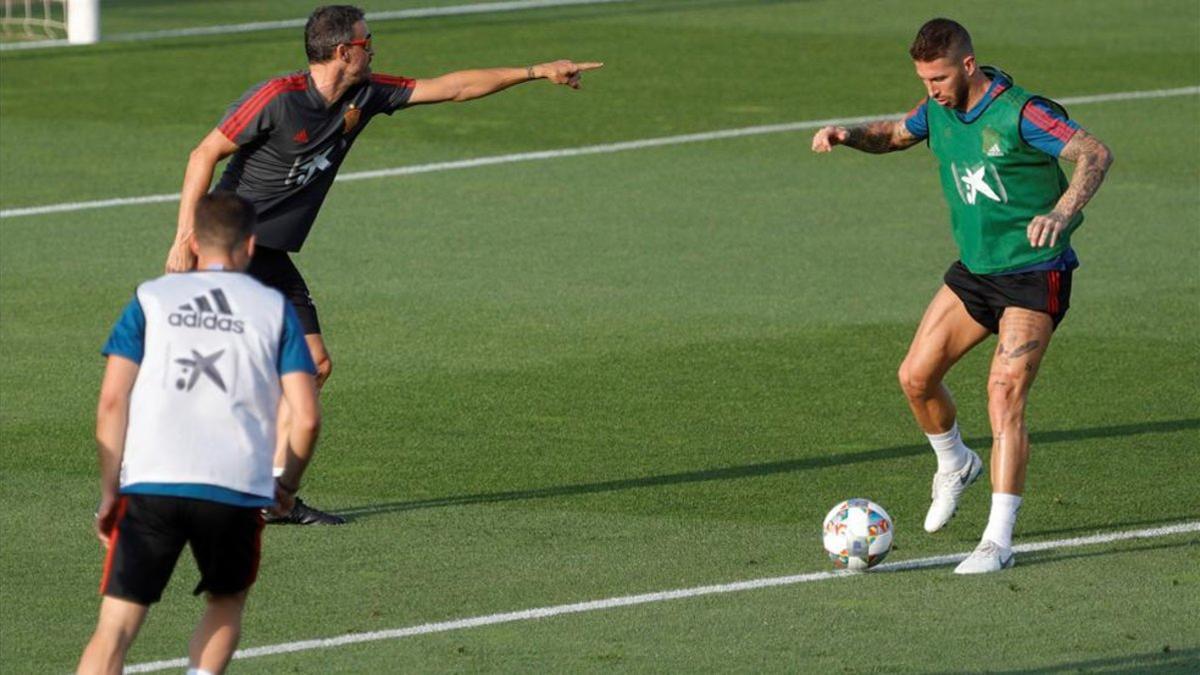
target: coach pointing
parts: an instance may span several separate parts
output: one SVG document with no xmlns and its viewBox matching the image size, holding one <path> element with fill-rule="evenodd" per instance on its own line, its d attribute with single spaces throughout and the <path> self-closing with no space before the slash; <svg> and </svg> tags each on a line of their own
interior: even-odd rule
<svg viewBox="0 0 1200 675">
<path fill-rule="evenodd" d="M 182 189 L 177 232 L 165 264 L 168 273 L 192 270 L 196 261 L 189 248 L 196 202 L 210 188 L 216 164 L 231 155 L 217 188 L 236 192 L 254 203 L 258 218 L 257 251 L 247 273 L 282 292 L 297 312 L 318 371 L 318 383 L 323 384 L 332 368 L 308 286 L 288 255 L 301 248 L 342 163 L 359 134 L 376 114 L 390 114 L 412 105 L 477 99 L 530 80 L 543 79 L 578 89 L 582 72 L 599 68 L 604 64 L 563 60 L 529 66 L 458 71 L 427 80 L 371 73 L 372 37 L 361 9 L 346 5 L 317 7 L 305 26 L 305 47 L 310 69 L 257 83 L 230 106 L 221 121 L 190 154 Z M 337 524 L 345 521 L 297 501 L 292 512 L 276 521 L 301 524 Z M 283 466 L 283 444 L 277 449 L 276 467 Z M 281 428 L 287 425 L 287 414 L 280 414 Z"/>
</svg>

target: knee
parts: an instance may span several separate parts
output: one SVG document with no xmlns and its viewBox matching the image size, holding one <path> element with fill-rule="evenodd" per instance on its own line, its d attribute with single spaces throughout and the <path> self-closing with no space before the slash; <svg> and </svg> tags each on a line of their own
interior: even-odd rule
<svg viewBox="0 0 1200 675">
<path fill-rule="evenodd" d="M 136 628 L 118 624 L 106 624 L 102 623 L 96 628 L 86 650 L 92 653 L 92 656 L 102 662 L 117 660 L 123 661 L 125 655 L 132 644 L 137 632 Z"/>
<path fill-rule="evenodd" d="M 240 630 L 240 622 L 247 595 L 246 590 L 238 593 L 226 594 L 208 594 L 206 601 L 206 611 L 216 619 L 236 630 Z"/>
<path fill-rule="evenodd" d="M 906 396 L 911 399 L 926 398 L 931 395 L 938 384 L 929 373 L 906 360 L 900 366 L 897 374 L 900 385 Z"/>
<path fill-rule="evenodd" d="M 989 412 L 994 419 L 1008 419 L 1021 416 L 1024 410 L 1025 402 L 1025 387 L 1013 374 L 1005 372 L 994 373 L 989 377 L 988 388 L 988 402 Z"/>
</svg>

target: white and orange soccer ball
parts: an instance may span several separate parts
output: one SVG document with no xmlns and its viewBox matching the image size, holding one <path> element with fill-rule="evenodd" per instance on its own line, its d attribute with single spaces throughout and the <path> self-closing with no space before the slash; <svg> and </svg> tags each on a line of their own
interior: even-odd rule
<svg viewBox="0 0 1200 675">
<path fill-rule="evenodd" d="M 865 570 L 881 563 L 891 549 L 893 537 L 893 522 L 885 510 L 877 504 L 867 499 L 857 498 L 844 501 L 832 508 L 824 519 L 823 530 L 824 547 L 836 568 L 858 571 Z"/>
</svg>

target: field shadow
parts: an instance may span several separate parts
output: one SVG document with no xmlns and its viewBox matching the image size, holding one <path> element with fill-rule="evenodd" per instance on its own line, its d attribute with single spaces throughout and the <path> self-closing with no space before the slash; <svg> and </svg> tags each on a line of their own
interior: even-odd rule
<svg viewBox="0 0 1200 675">
<path fill-rule="evenodd" d="M 1025 568 L 1042 564 L 1078 559 L 1118 555 L 1129 553 L 1185 548 L 1199 545 L 1200 540 L 1194 537 L 1187 540 L 1164 542 L 1152 540 L 1141 544 L 1116 548 L 1107 548 L 1085 551 L 1078 551 L 1059 549 L 1050 549 L 1032 552 L 1017 552 L 1017 568 Z M 898 574 L 907 574 L 917 572 L 923 572 L 936 567 L 949 567 L 955 565 L 964 558 L 964 554 L 941 556 L 937 559 L 919 559 L 887 563 L 895 566 L 890 568 L 886 565 L 875 573 Z"/>
<path fill-rule="evenodd" d="M 1130 520 L 1118 522 L 1110 522 L 1096 523 L 1066 528 L 1058 528 L 1027 530 L 1021 529 L 1019 534 L 1023 537 L 1042 537 L 1052 535 L 1091 533 L 1116 529 L 1126 529 L 1136 527 L 1163 525 L 1171 524 L 1195 518 L 1200 514 L 1200 510 L 1190 512 L 1178 512 L 1168 516 L 1162 516 L 1150 519 Z"/>
<path fill-rule="evenodd" d="M 1026 669 L 1016 669 L 977 671 L 992 673 L 999 675 L 1030 675 L 1043 673 L 1082 672 L 1122 672 L 1153 673 L 1160 675 L 1171 673 L 1200 673 L 1200 648 L 1175 649 L 1165 644 L 1160 650 L 1127 656 L 1074 661 L 1053 665 L 1038 666 Z M 940 671 L 944 674 L 976 671 Z"/>
<path fill-rule="evenodd" d="M 762 476 L 909 456 L 928 450 L 925 445 L 906 445 L 831 456 L 779 461 L 633 478 L 522 490 L 464 495 L 422 500 L 382 503 L 336 512 L 350 520 L 363 515 L 446 506 L 488 503 L 618 491 L 631 489 Z"/>
<path fill-rule="evenodd" d="M 1128 546 L 1116 549 L 1102 549 L 1083 551 L 1075 551 L 1051 550 L 1018 554 L 1017 565 L 1023 568 L 1038 565 L 1076 559 L 1081 559 L 1130 553 L 1181 548 L 1196 546 L 1199 540 L 1194 537 L 1183 541 L 1159 542 L 1151 542 L 1133 546 Z"/>
<path fill-rule="evenodd" d="M 650 476 L 520 490 L 468 494 L 418 500 L 386 502 L 337 511 L 342 516 L 351 521 L 367 515 L 452 506 L 482 504 L 612 492 L 634 489 L 765 476 L 906 457 L 929 452 L 927 444 L 911 444 L 858 452 L 690 471 Z M 1095 427 L 1083 429 L 1036 432 L 1031 435 L 1031 444 L 1047 444 L 1097 438 L 1121 437 L 1151 433 L 1169 433 L 1200 428 L 1200 418 Z"/>
</svg>

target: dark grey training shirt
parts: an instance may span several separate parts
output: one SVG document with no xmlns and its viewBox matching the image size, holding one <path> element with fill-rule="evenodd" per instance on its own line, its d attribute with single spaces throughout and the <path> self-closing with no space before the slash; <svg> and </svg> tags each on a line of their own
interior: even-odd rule
<svg viewBox="0 0 1200 675">
<path fill-rule="evenodd" d="M 258 244 L 286 251 L 299 251 L 311 228 L 335 176 L 357 136 L 373 116 L 380 113 L 390 114 L 406 106 L 415 82 L 408 78 L 372 74 L 368 82 L 352 87 L 339 101 L 329 107 L 315 86 L 309 73 L 305 71 L 257 83 L 229 107 L 218 128 L 228 139 L 240 146 L 227 166 L 216 188 L 235 191 L 256 205 Z"/>
</svg>

